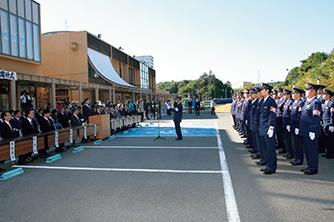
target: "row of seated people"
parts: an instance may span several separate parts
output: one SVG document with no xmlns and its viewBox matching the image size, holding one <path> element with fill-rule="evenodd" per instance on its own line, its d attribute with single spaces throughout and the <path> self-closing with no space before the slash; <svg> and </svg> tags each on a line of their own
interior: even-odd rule
<svg viewBox="0 0 334 222">
<path fill-rule="evenodd" d="M 55 111 L 53 114 L 57 114 L 56 118 L 52 115 L 48 109 L 43 110 L 42 113 L 35 114 L 35 110 L 31 110 L 27 111 L 26 115 L 22 116 L 20 111 L 18 110 L 14 112 L 14 117 L 12 117 L 8 111 L 2 112 L 0 122 L 0 135 L 2 139 L 8 139 L 21 136 L 25 136 L 37 133 L 41 133 L 52 131 L 58 128 L 63 128 L 73 126 L 84 126 L 88 123 L 84 121 L 83 116 L 81 112 L 76 108 L 72 107 L 69 113 L 65 113 L 65 109 L 61 107 L 58 115 Z M 113 120 L 129 117 L 131 114 L 127 112 L 127 108 L 119 107 L 115 106 L 115 110 L 112 106 L 111 108 L 105 107 L 102 114 L 110 114 L 110 119 Z M 29 153 L 25 155 L 19 156 L 19 164 L 21 165 L 27 163 L 34 162 Z M 39 152 L 39 158 L 46 158 L 50 155 L 46 152 L 47 148 L 44 149 Z M 56 148 L 56 152 L 61 152 L 65 151 L 64 144 L 59 144 L 59 147 Z M 99 113 L 94 115 L 100 115 Z"/>
<path fill-rule="evenodd" d="M 0 127 L 0 131 L 2 139 L 9 139 L 21 136 L 24 136 L 52 131 L 56 129 L 55 125 L 50 117 L 50 111 L 47 109 L 43 110 L 41 118 L 36 119 L 38 115 L 35 116 L 34 110 L 27 111 L 26 116 L 21 116 L 20 111 L 15 111 L 15 115 L 13 118 L 8 111 L 1 112 Z M 78 116 L 78 109 L 72 109 L 73 114 L 71 117 L 71 126 L 84 126 L 88 123 L 83 122 Z M 27 163 L 33 162 L 33 159 L 31 158 L 31 154 L 28 154 L 19 156 L 19 164 L 21 165 Z M 50 155 L 46 152 L 48 147 L 45 148 L 39 151 L 39 157 L 45 159 Z M 60 144 L 59 148 L 56 148 L 56 152 L 60 152 L 65 151 L 64 144 Z"/>
</svg>

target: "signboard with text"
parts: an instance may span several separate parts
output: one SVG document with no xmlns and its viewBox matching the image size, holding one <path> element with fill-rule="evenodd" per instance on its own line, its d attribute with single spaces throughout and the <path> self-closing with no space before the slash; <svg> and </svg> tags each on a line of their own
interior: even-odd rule
<svg viewBox="0 0 334 222">
<path fill-rule="evenodd" d="M 4 70 L 0 70 L 0 80 L 3 79 L 13 80 L 17 80 L 17 77 L 16 72 L 8 71 Z"/>
</svg>

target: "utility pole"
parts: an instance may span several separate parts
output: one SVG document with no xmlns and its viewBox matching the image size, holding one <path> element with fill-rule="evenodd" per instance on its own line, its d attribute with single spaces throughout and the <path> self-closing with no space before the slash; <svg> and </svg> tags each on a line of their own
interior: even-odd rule
<svg viewBox="0 0 334 222">
<path fill-rule="evenodd" d="M 200 102 L 200 84 L 198 79 L 198 99 Z"/>
</svg>

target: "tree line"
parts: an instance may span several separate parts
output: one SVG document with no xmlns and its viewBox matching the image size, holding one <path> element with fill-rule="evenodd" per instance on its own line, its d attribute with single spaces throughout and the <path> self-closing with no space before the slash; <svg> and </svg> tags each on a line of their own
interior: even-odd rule
<svg viewBox="0 0 334 222">
<path fill-rule="evenodd" d="M 201 100 L 209 99 L 214 98 L 231 98 L 233 92 L 232 85 L 228 80 L 225 84 L 215 76 L 215 74 L 211 70 L 208 74 L 205 72 L 196 80 L 185 80 L 177 82 L 178 81 L 167 81 L 158 83 L 157 86 L 158 89 L 166 90 L 172 93 L 178 94 L 183 93 L 189 93 L 192 99 L 196 98 L 199 94 Z"/>
</svg>

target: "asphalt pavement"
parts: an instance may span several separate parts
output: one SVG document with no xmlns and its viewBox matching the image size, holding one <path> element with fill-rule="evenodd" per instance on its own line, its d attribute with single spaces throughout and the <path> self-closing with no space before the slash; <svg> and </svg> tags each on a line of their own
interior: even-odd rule
<svg viewBox="0 0 334 222">
<path fill-rule="evenodd" d="M 292 166 L 278 154 L 278 171 L 272 175 L 263 175 L 250 157 L 237 133 L 233 130 L 230 114 L 218 114 L 214 116 L 204 112 L 200 117 L 193 113 L 184 115 L 183 128 L 217 128 L 221 136 L 201 135 L 199 130 L 192 131 L 180 141 L 175 141 L 175 136 L 165 136 L 166 140 L 160 139 L 154 141 L 155 137 L 142 135 L 138 136 L 119 134 L 112 140 L 104 140 L 102 144 L 96 145 L 92 142 L 84 144 L 84 151 L 74 154 L 69 150 L 60 154 L 63 158 L 50 164 L 38 159 L 33 163 L 23 166 L 25 173 L 0 182 L 1 221 L 230 221 L 334 221 L 334 177 L 333 173 L 334 161 L 320 158 L 319 174 L 310 176 L 303 175 L 299 170 L 303 167 Z M 168 128 L 168 123 L 172 123 L 171 117 L 165 116 L 161 122 Z M 232 193 L 226 185 L 226 172 L 230 176 Z M 235 200 L 238 214 L 231 213 L 231 203 Z M 225 154 L 228 170 L 222 168 Z M 141 130 L 138 126 L 134 133 Z M 218 141 L 222 140 L 222 148 Z M 190 135 L 193 131 L 197 135 Z M 6 166 L 7 170 L 12 166 Z M 152 130 L 156 129 L 154 124 Z"/>
</svg>

